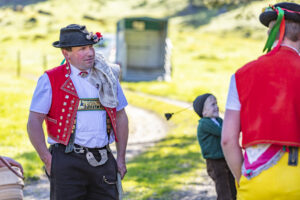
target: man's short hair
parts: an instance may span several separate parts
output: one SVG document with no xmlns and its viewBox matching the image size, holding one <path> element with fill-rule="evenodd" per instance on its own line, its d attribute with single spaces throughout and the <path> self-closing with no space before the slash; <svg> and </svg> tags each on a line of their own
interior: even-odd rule
<svg viewBox="0 0 300 200">
<path fill-rule="evenodd" d="M 295 21 L 286 20 L 285 35 L 285 37 L 294 42 L 296 42 L 296 41 L 300 40 L 300 23 L 294 22 Z"/>
<path fill-rule="evenodd" d="M 72 51 L 72 47 L 62 47 L 64 48 L 60 48 L 65 50 L 68 51 Z"/>
<path fill-rule="evenodd" d="M 288 20 L 286 20 L 285 23 L 285 33 L 284 37 L 285 37 L 294 42 L 300 40 L 300 23 Z M 276 21 L 274 20 L 272 21 L 271 21 L 269 25 L 269 29 L 268 33 L 270 33 L 271 28 L 275 25 Z M 279 39 L 279 35 L 280 33 L 278 31 L 277 38 L 278 39 Z"/>
</svg>

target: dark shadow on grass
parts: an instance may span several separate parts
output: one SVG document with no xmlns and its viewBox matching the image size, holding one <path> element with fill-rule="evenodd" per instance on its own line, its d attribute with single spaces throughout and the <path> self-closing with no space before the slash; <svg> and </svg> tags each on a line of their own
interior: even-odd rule
<svg viewBox="0 0 300 200">
<path fill-rule="evenodd" d="M 197 6 L 199 7 L 187 7 L 180 11 L 168 17 L 170 18 L 174 17 L 185 16 L 184 20 L 182 23 L 183 26 L 191 26 L 195 28 L 196 28 L 202 25 L 208 24 L 211 20 L 214 17 L 220 14 L 222 10 L 218 9 L 210 9 L 206 7 L 202 6 Z"/>
<path fill-rule="evenodd" d="M 173 137 L 171 136 L 163 139 L 159 142 L 152 148 L 136 157 L 128 163 L 128 172 L 126 178 L 137 182 L 142 185 L 146 185 L 151 188 L 157 188 L 160 194 L 168 193 L 174 189 L 171 185 L 167 185 L 168 189 L 164 189 L 160 188 L 161 183 L 177 175 L 182 175 L 198 168 L 200 163 L 204 164 L 205 162 L 202 157 L 200 153 L 189 149 L 190 146 L 195 144 L 197 141 L 195 136 L 191 136 Z"/>
<path fill-rule="evenodd" d="M 11 7 L 15 8 L 20 5 L 20 6 L 24 6 L 37 3 L 39 2 L 43 2 L 48 0 L 0 0 L 0 7 Z"/>
<path fill-rule="evenodd" d="M 225 4 L 221 5 L 218 7 L 213 7 L 209 8 L 203 5 L 197 6 L 189 6 L 189 5 L 183 9 L 167 17 L 167 18 L 180 17 L 184 16 L 182 24 L 183 27 L 188 26 L 192 27 L 197 28 L 203 25 L 209 24 L 211 20 L 215 17 L 223 14 L 229 11 L 240 9 L 242 9 L 246 5 L 250 3 L 248 2 L 244 3 L 234 4 Z M 240 14 L 236 16 L 238 18 L 242 14 Z M 260 0 L 252 0 L 255 1 L 262 1 Z"/>
</svg>

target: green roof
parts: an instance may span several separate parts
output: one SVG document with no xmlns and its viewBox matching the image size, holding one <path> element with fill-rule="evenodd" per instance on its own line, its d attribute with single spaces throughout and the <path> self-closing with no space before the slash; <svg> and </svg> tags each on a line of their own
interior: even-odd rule
<svg viewBox="0 0 300 200">
<path fill-rule="evenodd" d="M 146 30 L 163 30 L 167 29 L 168 20 L 166 19 L 160 19 L 145 17 L 134 17 L 130 18 L 124 18 L 118 21 L 117 26 L 117 31 L 123 30 L 126 29 Z"/>
</svg>

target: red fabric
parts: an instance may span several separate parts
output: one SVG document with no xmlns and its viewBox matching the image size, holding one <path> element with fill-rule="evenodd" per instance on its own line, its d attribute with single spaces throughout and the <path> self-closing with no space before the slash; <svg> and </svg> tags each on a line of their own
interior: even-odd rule
<svg viewBox="0 0 300 200">
<path fill-rule="evenodd" d="M 69 76 L 70 76 L 70 67 L 66 64 L 65 64 L 47 71 L 46 72 L 50 81 L 52 89 L 52 102 L 50 110 L 46 118 L 46 122 L 48 134 L 51 138 L 57 142 L 62 144 L 67 145 L 69 141 L 77 111 L 79 102 L 79 98 L 73 83 Z M 109 116 L 111 120 L 115 136 L 117 142 L 116 131 L 116 109 L 108 108 L 104 107 Z"/>
<path fill-rule="evenodd" d="M 88 72 L 83 71 L 79 73 L 80 76 L 84 75 L 88 75 Z"/>
<path fill-rule="evenodd" d="M 281 46 L 278 52 L 274 54 L 261 56 L 259 59 L 249 63 L 237 71 L 235 75 L 237 88 L 241 105 L 241 120 L 242 142 L 243 147 L 251 146 L 255 144 L 266 143 L 293 146 L 300 146 L 300 56 L 292 49 L 287 47 Z"/>
</svg>

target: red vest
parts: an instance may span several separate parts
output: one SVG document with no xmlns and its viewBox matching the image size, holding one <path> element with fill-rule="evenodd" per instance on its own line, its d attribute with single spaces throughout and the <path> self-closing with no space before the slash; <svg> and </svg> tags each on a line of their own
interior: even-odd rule
<svg viewBox="0 0 300 200">
<path fill-rule="evenodd" d="M 243 147 L 251 146 L 256 144 L 265 143 L 293 146 L 300 146 L 300 57 L 293 49 L 282 46 L 278 52 L 272 55 L 267 54 L 254 61 L 247 64 L 236 72 L 235 76 L 236 80 L 237 89 L 241 106 L 240 116 L 241 120 L 242 142 Z"/>
<path fill-rule="evenodd" d="M 67 145 L 69 141 L 77 111 L 79 102 L 79 98 L 73 83 L 70 77 L 69 77 L 71 72 L 70 67 L 65 64 L 46 71 L 50 81 L 52 89 L 52 102 L 50 110 L 46 117 L 46 121 L 47 129 L 49 137 L 57 142 L 62 144 Z M 116 131 L 116 108 L 110 108 L 104 107 L 110 118 L 115 136 L 117 142 Z"/>
</svg>

